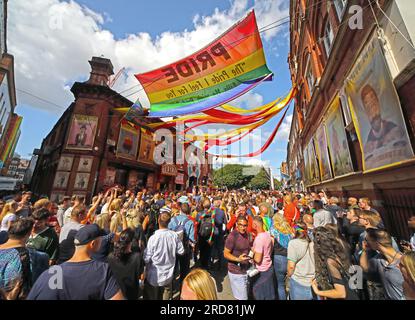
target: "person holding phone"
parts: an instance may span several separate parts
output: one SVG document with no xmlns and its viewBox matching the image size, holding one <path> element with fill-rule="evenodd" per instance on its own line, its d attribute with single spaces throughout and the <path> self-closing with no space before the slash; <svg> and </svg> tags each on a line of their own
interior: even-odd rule
<svg viewBox="0 0 415 320">
<path fill-rule="evenodd" d="M 236 227 L 228 236 L 225 243 L 224 256 L 228 261 L 228 275 L 233 295 L 238 300 L 248 300 L 248 278 L 247 271 L 250 266 L 249 260 L 250 260 L 249 254 L 251 246 L 252 238 L 247 231 L 248 225 L 248 221 L 246 215 L 239 215 L 236 222 Z"/>
</svg>

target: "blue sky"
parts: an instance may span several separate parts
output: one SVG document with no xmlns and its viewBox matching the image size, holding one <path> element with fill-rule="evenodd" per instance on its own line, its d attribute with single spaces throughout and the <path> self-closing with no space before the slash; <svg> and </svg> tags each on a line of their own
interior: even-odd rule
<svg viewBox="0 0 415 320">
<path fill-rule="evenodd" d="M 153 0 L 149 1 L 117 0 L 78 0 L 69 4 L 58 0 L 36 0 L 33 13 L 22 13 L 23 0 L 17 0 L 9 4 L 9 30 L 8 40 L 10 53 L 15 55 L 16 87 L 30 92 L 59 105 L 55 106 L 43 102 L 19 92 L 16 112 L 23 116 L 22 133 L 16 152 L 27 158 L 34 148 L 39 148 L 43 139 L 73 99 L 69 89 L 73 82 L 87 78 L 89 71 L 87 61 L 93 55 L 103 54 L 112 60 L 116 70 L 126 65 L 131 71 L 128 79 L 121 79 L 117 89 L 121 90 L 135 84 L 131 76 L 136 70 L 143 72 L 179 58 L 215 38 L 249 9 L 255 6 L 260 27 L 270 23 L 286 15 L 289 0 L 274 0 L 278 5 L 278 12 L 270 6 L 270 0 L 245 0 L 225 1 L 221 0 L 197 1 L 184 0 L 176 1 Z M 287 93 L 291 87 L 287 59 L 289 47 L 288 23 L 283 28 L 262 33 L 268 67 L 275 73 L 274 81 L 261 85 L 248 95 L 242 105 L 255 107 L 269 102 Z M 260 160 L 269 161 L 275 172 L 285 158 L 289 123 L 285 121 L 282 130 Z M 205 38 L 182 52 L 180 48 L 174 48 L 173 42 L 185 41 L 186 37 L 197 39 L 199 33 Z M 262 127 L 262 136 L 267 138 L 278 121 L 279 116 Z M 24 27 L 38 35 L 38 40 L 30 43 L 29 38 L 25 39 Z M 64 12 L 60 29 L 53 27 L 57 12 Z M 45 10 L 50 24 L 45 27 L 43 16 Z M 152 52 L 142 49 L 147 47 L 157 53 L 155 58 L 151 57 Z M 29 59 L 30 53 L 41 60 Z M 39 61 L 45 61 L 45 65 L 39 66 Z M 24 22 L 18 27 L 17 20 Z M 172 41 L 172 45 L 166 44 L 167 40 Z M 29 17 L 33 18 L 31 22 L 26 22 Z M 69 18 L 64 14 L 71 14 Z"/>
</svg>

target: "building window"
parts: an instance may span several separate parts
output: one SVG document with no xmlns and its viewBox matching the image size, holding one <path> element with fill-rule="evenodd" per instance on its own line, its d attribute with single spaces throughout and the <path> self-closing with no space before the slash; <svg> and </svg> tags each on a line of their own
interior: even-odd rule
<svg viewBox="0 0 415 320">
<path fill-rule="evenodd" d="M 347 0 L 334 0 L 334 4 L 339 21 L 343 21 L 342 20 L 346 6 L 347 6 Z"/>
<path fill-rule="evenodd" d="M 330 54 L 332 48 L 334 37 L 334 33 L 329 19 L 328 18 L 326 25 L 324 33 L 324 44 L 327 56 L 327 58 Z"/>
<path fill-rule="evenodd" d="M 306 78 L 310 93 L 310 97 L 312 96 L 314 88 L 315 83 L 315 79 L 312 68 L 311 63 L 311 59 L 309 54 L 307 58 L 306 69 Z"/>
</svg>

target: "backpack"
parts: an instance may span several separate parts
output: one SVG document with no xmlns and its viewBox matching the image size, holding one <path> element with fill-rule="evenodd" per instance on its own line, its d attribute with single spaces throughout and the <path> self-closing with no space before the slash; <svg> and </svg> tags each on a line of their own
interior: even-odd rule
<svg viewBox="0 0 415 320">
<path fill-rule="evenodd" d="M 212 215 L 212 210 L 209 210 L 206 214 L 206 212 L 202 214 L 199 225 L 198 230 L 199 236 L 203 239 L 211 239 L 215 230 L 215 217 L 216 211 L 214 210 Z"/>
<path fill-rule="evenodd" d="M 199 225 L 199 236 L 204 239 L 209 238 L 211 234 L 213 228 L 212 223 L 212 219 L 210 215 L 205 215 L 205 214 L 201 217 L 201 221 Z"/>
</svg>

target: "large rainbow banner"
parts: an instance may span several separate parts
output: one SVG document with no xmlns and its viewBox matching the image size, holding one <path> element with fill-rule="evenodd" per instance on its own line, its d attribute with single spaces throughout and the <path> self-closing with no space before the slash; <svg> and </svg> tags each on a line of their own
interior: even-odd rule
<svg viewBox="0 0 415 320">
<path fill-rule="evenodd" d="M 226 103 L 249 91 L 264 80 L 271 80 L 272 73 L 267 67 L 261 39 L 259 34 L 254 11 L 251 11 L 245 18 L 237 23 L 218 38 L 202 49 L 192 55 L 164 67 L 145 73 L 135 75 L 143 87 L 150 101 L 150 117 L 166 117 L 196 113 L 213 108 Z"/>
</svg>

